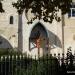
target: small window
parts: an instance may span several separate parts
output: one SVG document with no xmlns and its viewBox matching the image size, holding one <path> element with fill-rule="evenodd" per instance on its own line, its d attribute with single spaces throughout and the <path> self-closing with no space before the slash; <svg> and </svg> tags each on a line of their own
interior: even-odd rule
<svg viewBox="0 0 75 75">
<path fill-rule="evenodd" d="M 75 3 L 72 3 L 70 10 L 69 14 L 68 12 L 68 17 L 75 17 Z"/>
<path fill-rule="evenodd" d="M 1 46 L 2 42 L 0 39 L 0 44 Z"/>
<path fill-rule="evenodd" d="M 10 16 L 10 24 L 13 24 L 13 16 Z"/>
<path fill-rule="evenodd" d="M 75 8 L 71 8 L 69 14 L 68 12 L 68 17 L 75 17 Z"/>
</svg>

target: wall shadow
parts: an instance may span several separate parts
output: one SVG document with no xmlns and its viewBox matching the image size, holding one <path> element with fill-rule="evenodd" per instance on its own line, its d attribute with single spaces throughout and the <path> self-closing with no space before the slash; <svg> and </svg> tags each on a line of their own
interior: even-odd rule
<svg viewBox="0 0 75 75">
<path fill-rule="evenodd" d="M 58 48 L 56 47 L 62 48 L 62 45 L 60 40 L 59 37 L 52 32 L 48 30 L 48 37 L 49 47 L 47 48 L 46 46 L 41 49 L 43 49 L 43 53 L 44 55 L 49 54 L 51 49 L 53 49 Z"/>
<path fill-rule="evenodd" d="M 10 49 L 8 48 L 13 49 L 12 45 L 9 43 L 9 41 L 2 36 L 0 34 L 0 48 L 7 49 L 7 48 Z"/>
<path fill-rule="evenodd" d="M 53 48 L 57 47 L 62 48 L 62 45 L 60 40 L 58 36 L 50 31 L 48 30 L 49 37 L 49 41 L 52 48 Z"/>
</svg>

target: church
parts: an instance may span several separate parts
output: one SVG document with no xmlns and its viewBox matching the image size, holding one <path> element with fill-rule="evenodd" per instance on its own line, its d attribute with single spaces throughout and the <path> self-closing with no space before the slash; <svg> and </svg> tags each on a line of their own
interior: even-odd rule
<svg viewBox="0 0 75 75">
<path fill-rule="evenodd" d="M 32 24 L 27 24 L 27 21 L 31 18 L 33 17 L 33 13 L 32 15 L 29 10 L 28 15 L 29 16 L 26 16 L 24 11 L 22 15 L 20 15 L 17 13 L 17 9 L 12 6 L 12 2 L 16 2 L 18 0 L 4 0 L 2 1 L 3 3 L 3 8 L 5 11 L 4 13 L 0 13 L 0 48 L 6 49 L 10 48 L 9 49 L 19 50 L 23 52 L 24 54 L 25 52 L 31 55 L 38 55 L 38 52 L 41 56 L 43 53 L 47 53 L 56 54 L 56 55 L 60 53 L 60 54 L 64 53 L 65 55 L 67 52 L 67 48 L 71 47 L 72 48 L 72 52 L 74 55 L 75 51 L 75 7 L 74 3 L 72 8 L 71 6 L 70 12 L 68 14 L 64 15 L 64 20 L 59 21 L 61 22 L 58 22 L 54 20 L 53 21 L 52 23 L 48 23 L 43 21 L 44 20 L 40 20 L 36 19 Z M 62 16 L 61 17 L 61 12 L 62 11 L 58 12 L 58 14 L 61 18 Z M 65 22 L 63 23 L 62 21 L 63 21 Z"/>
</svg>

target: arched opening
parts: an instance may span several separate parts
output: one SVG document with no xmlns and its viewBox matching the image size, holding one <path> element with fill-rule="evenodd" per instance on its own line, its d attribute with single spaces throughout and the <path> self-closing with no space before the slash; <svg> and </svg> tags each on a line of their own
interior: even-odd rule
<svg viewBox="0 0 75 75">
<path fill-rule="evenodd" d="M 39 40 L 40 44 L 39 42 L 39 47 L 45 49 L 46 47 L 46 45 L 48 41 L 48 34 L 46 29 L 41 23 L 37 23 L 33 28 L 30 35 L 29 42 L 29 50 L 31 50 L 35 48 L 38 48 L 38 44 L 37 42 L 38 38 Z"/>
<path fill-rule="evenodd" d="M 13 48 L 9 41 L 4 37 L 0 35 L 0 49 L 13 49 Z"/>
</svg>

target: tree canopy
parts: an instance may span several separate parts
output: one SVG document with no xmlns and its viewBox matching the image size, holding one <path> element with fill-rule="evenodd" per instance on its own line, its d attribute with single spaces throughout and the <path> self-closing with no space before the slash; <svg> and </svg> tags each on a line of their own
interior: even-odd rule
<svg viewBox="0 0 75 75">
<path fill-rule="evenodd" d="M 28 14 L 29 9 L 31 9 L 31 13 L 32 13 L 36 16 L 30 20 L 30 24 L 31 23 L 36 19 L 40 19 L 38 20 L 42 19 L 46 22 L 52 23 L 53 19 L 54 19 L 59 22 L 60 21 L 60 17 L 58 16 L 57 15 L 57 11 L 58 13 L 60 9 L 61 10 L 61 14 L 63 15 L 70 11 L 70 7 L 72 2 L 72 0 L 19 0 L 15 3 L 13 3 L 13 5 L 16 9 L 17 8 L 18 13 L 21 14 L 24 10 L 26 14 L 27 12 Z"/>
<path fill-rule="evenodd" d="M 0 0 L 0 11 L 1 13 L 5 11 L 4 10 L 2 4 L 2 0 Z"/>
</svg>

